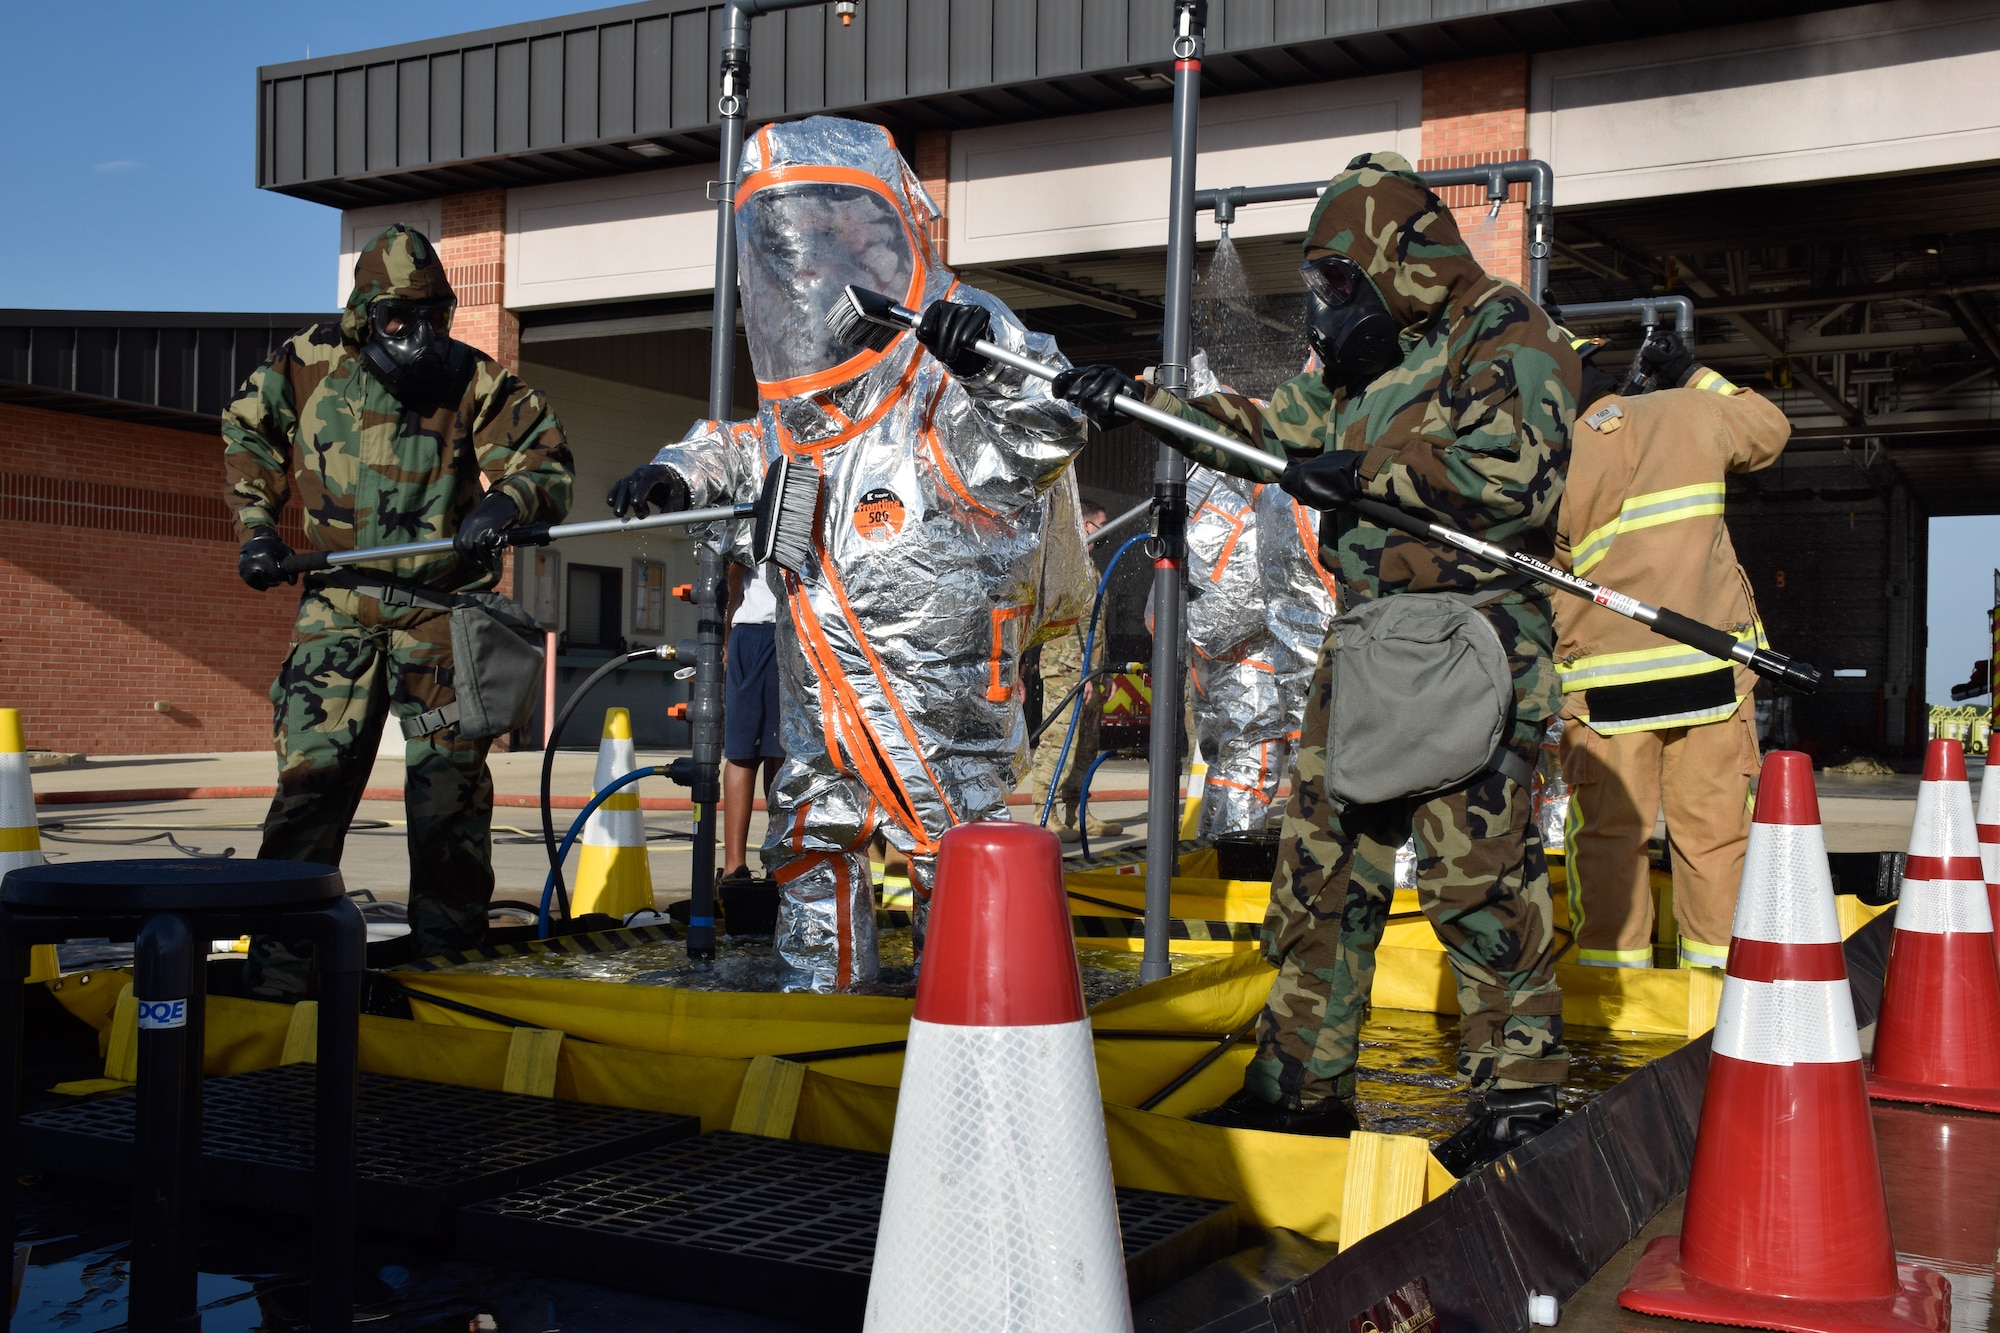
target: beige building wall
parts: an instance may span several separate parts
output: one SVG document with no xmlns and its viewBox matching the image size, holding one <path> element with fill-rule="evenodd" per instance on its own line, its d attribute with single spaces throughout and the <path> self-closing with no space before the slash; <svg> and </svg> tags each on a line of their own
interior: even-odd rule
<svg viewBox="0 0 2000 1333">
<path fill-rule="evenodd" d="M 1877 4 L 1636 42 L 1589 47 L 1534 57 L 1531 72 L 1529 138 L 1531 151 L 1554 168 L 1559 206 L 1907 171 L 2000 159 L 2000 7 L 1977 0 L 1895 0 Z"/>
</svg>

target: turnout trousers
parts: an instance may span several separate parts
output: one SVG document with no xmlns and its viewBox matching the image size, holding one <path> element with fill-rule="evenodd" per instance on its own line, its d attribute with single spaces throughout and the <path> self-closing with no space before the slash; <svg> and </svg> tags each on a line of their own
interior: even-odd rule
<svg viewBox="0 0 2000 1333">
<path fill-rule="evenodd" d="M 1603 966 L 1651 967 L 1656 916 L 1646 846 L 1664 806 L 1681 965 L 1721 968 L 1726 962 L 1751 819 L 1750 795 L 1759 760 L 1753 705 L 1747 700 L 1724 722 L 1604 735 L 1573 719 L 1562 729 L 1562 766 L 1571 796 L 1565 831 L 1570 917 L 1577 934 L 1580 962 Z"/>
<path fill-rule="evenodd" d="M 349 589 L 307 587 L 289 651 L 270 692 L 280 779 L 267 817 L 259 858 L 315 861 L 338 865 L 387 720 L 407 718 L 454 701 L 449 612 L 425 607 L 388 607 Z M 493 785 L 485 762 L 491 742 L 465 740 L 449 726 L 405 742 L 410 929 L 421 955 L 465 948 L 482 940 L 494 884 L 490 837 Z M 253 940 L 247 982 L 261 996 L 296 998 L 306 990 L 305 946 L 269 937 Z"/>
<path fill-rule="evenodd" d="M 1075 731 L 1058 791 L 1060 801 L 1074 806 L 1080 796 L 1083 779 L 1099 751 L 1099 736 L 1103 704 L 1103 684 L 1100 680 L 1095 698 L 1085 700 L 1079 697 L 1071 706 L 1078 711 Z M 1082 674 L 1082 635 L 1073 632 L 1046 643 L 1041 648 L 1040 668 L 1044 716 L 1077 685 Z M 1034 819 L 1038 819 L 1052 787 L 1057 786 L 1055 768 L 1070 726 L 1071 714 L 1067 709 L 1043 733 L 1035 749 L 1030 774 Z"/>
<path fill-rule="evenodd" d="M 1302 738 L 1283 821 L 1279 862 L 1263 929 L 1264 952 L 1279 972 L 1256 1030 L 1256 1051 L 1246 1073 L 1245 1088 L 1289 1110 L 1354 1096 L 1359 1033 L 1369 1006 L 1377 952 L 1394 895 L 1396 849 L 1408 839 L 1416 842 L 1418 902 L 1442 943 L 1455 978 L 1462 1017 L 1458 1069 L 1476 1091 L 1560 1083 L 1567 1076 L 1560 994 L 1554 979 L 1555 937 L 1547 869 L 1527 790 L 1493 772 L 1443 795 L 1336 810 L 1325 795 L 1325 741 L 1331 692 L 1330 644 L 1322 649 L 1308 693 Z M 1508 743 L 1532 764 L 1537 742 Z"/>
</svg>

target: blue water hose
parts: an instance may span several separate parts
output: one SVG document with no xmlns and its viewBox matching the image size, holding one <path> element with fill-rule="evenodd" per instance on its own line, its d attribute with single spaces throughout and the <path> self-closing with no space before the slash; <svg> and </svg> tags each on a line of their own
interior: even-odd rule
<svg viewBox="0 0 2000 1333">
<path fill-rule="evenodd" d="M 1094 658 L 1094 641 L 1100 613 L 1109 582 L 1120 560 L 1131 547 L 1149 539 L 1149 534 L 1141 534 L 1126 540 L 1117 550 L 1106 565 L 1095 595 L 1081 662 L 1080 679 L 1087 688 Z M 1060 786 L 1068 757 L 1084 706 L 1083 689 L 1079 689 L 1074 701 L 1069 721 L 1038 823 L 1046 828 Z"/>
<path fill-rule="evenodd" d="M 588 819 L 608 798 L 623 788 L 647 777 L 668 775 L 668 765 L 653 765 L 639 768 L 615 778 L 601 791 L 595 794 L 579 813 L 565 835 L 548 873 L 539 903 L 538 928 L 543 938 L 547 938 L 551 927 L 550 909 L 555 887 L 557 868 L 561 866 Z"/>
<path fill-rule="evenodd" d="M 1088 816 L 1087 810 L 1090 786 L 1098 769 L 1108 758 L 1112 757 L 1113 752 L 1106 751 L 1100 753 L 1094 760 L 1083 778 L 1079 793 L 1078 812 L 1079 846 L 1085 858 L 1090 857 L 1089 838 L 1087 826 Z"/>
</svg>

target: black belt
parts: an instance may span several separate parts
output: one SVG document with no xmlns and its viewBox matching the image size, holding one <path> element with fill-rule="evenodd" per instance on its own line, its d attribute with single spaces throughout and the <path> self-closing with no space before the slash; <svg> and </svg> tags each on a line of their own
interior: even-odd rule
<svg viewBox="0 0 2000 1333">
<path fill-rule="evenodd" d="M 380 574 L 338 569 L 307 577 L 308 589 L 337 588 L 372 598 L 385 607 L 420 606 L 449 610 L 456 604 L 456 595 L 449 591 Z"/>
</svg>

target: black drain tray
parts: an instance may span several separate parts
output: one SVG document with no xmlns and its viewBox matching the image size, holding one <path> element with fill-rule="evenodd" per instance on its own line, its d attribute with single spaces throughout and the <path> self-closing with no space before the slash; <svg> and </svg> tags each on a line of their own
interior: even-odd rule
<svg viewBox="0 0 2000 1333">
<path fill-rule="evenodd" d="M 888 1161 L 884 1155 L 734 1133 L 713 1133 L 663 1146 L 462 1209 L 457 1229 L 460 1254 L 503 1266 L 511 1265 L 618 1288 L 751 1311 L 827 1329 L 861 1328 Z M 1119 1188 L 1117 1199 L 1130 1293 L 1138 1300 L 1236 1250 L 1237 1206 L 1229 1202 Z"/>
<path fill-rule="evenodd" d="M 357 1212 L 365 1225 L 413 1235 L 435 1236 L 449 1228 L 459 1207 L 699 1133 L 696 1117 L 593 1105 L 363 1072 L 359 1080 Z M 303 1062 L 204 1081 L 202 1188 L 211 1201 L 304 1214 L 311 1211 L 315 1065 Z M 24 1161 L 31 1166 L 114 1183 L 130 1182 L 134 1167 L 134 1098 L 127 1091 L 26 1115 L 18 1128 Z"/>
</svg>

